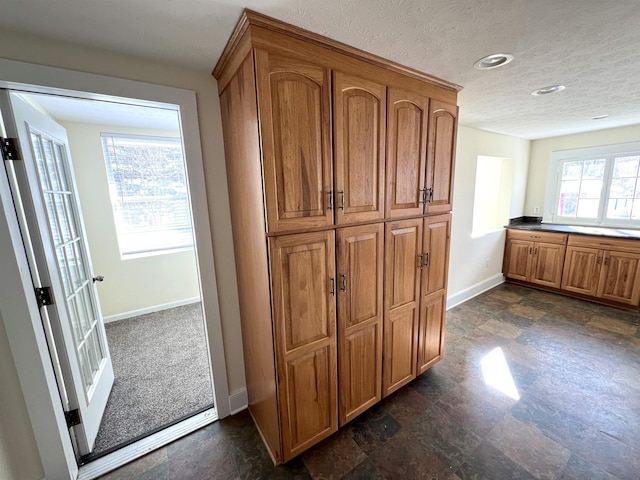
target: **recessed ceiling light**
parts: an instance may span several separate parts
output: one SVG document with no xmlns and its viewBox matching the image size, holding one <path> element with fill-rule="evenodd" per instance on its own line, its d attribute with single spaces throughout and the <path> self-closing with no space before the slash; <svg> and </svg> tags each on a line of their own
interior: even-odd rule
<svg viewBox="0 0 640 480">
<path fill-rule="evenodd" d="M 513 54 L 505 53 L 496 53 L 484 57 L 475 62 L 474 67 L 480 70 L 484 70 L 496 68 L 505 65 L 513 60 L 514 56 Z"/>
<path fill-rule="evenodd" d="M 553 85 L 551 86 L 545 87 L 531 92 L 531 95 L 537 96 L 541 96 L 550 94 L 558 92 L 564 90 L 566 87 L 563 85 Z"/>
<path fill-rule="evenodd" d="M 610 115 L 604 114 L 602 115 L 598 115 L 591 118 L 593 120 L 598 120 L 603 119 L 608 117 Z"/>
</svg>

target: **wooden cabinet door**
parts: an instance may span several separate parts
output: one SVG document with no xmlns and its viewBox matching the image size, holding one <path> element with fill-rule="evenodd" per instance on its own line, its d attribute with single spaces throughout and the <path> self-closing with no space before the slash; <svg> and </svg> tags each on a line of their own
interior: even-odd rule
<svg viewBox="0 0 640 480">
<path fill-rule="evenodd" d="M 640 305 L 640 254 L 632 253 L 608 251 L 604 251 L 603 262 L 598 285 L 597 296 L 602 298 L 635 306 Z"/>
<path fill-rule="evenodd" d="M 419 328 L 417 352 L 417 374 L 421 374 L 441 359 L 444 334 L 444 326 L 446 306 L 446 292 L 448 273 L 450 222 L 451 216 L 447 214 L 424 218 L 424 229 L 421 265 L 421 295 L 419 319 Z"/>
<path fill-rule="evenodd" d="M 504 273 L 506 277 L 512 278 L 523 281 L 529 281 L 529 274 L 531 267 L 533 248 L 533 242 L 513 239 L 509 239 L 507 242 L 507 250 L 505 258 Z"/>
<path fill-rule="evenodd" d="M 335 195 L 336 223 L 341 224 L 380 220 L 384 219 L 385 160 L 386 86 L 371 81 L 337 72 L 333 73 L 335 168 Z"/>
<path fill-rule="evenodd" d="M 268 231 L 275 232 L 333 225 L 331 194 L 332 168 L 330 116 L 330 77 L 327 69 L 312 64 L 257 50 L 256 55 L 256 66 L 258 101 L 262 150 Z"/>
<path fill-rule="evenodd" d="M 602 259 L 602 251 L 597 249 L 575 246 L 568 246 L 566 250 L 565 262 L 563 271 L 561 288 L 565 290 L 591 296 L 595 296 L 597 292 L 598 282 Z"/>
<path fill-rule="evenodd" d="M 283 458 L 285 462 L 336 431 L 338 427 L 337 400 L 336 314 L 335 291 L 335 238 L 333 230 L 275 237 L 270 239 L 272 296 L 278 384 L 283 450 Z"/>
<path fill-rule="evenodd" d="M 385 270 L 383 362 L 383 397 L 388 395 L 416 377 L 416 364 L 420 291 L 419 262 L 418 258 L 422 245 L 423 220 L 419 218 L 402 221 L 391 222 L 386 225 L 385 240 Z"/>
<path fill-rule="evenodd" d="M 426 168 L 427 134 L 428 111 L 429 99 L 421 95 L 400 90 L 390 87 L 388 91 L 387 124 L 387 173 L 386 218 L 405 217 L 423 215 L 423 210 Z"/>
<path fill-rule="evenodd" d="M 423 256 L 421 261 L 422 269 L 422 295 L 424 296 L 443 291 L 447 288 L 449 252 L 450 222 L 451 216 L 450 214 L 424 218 Z"/>
<path fill-rule="evenodd" d="M 427 167 L 427 179 L 426 183 L 427 193 L 426 212 L 431 213 L 445 213 L 450 212 L 452 208 L 453 178 L 458 106 L 431 99 L 429 123 L 429 137 Z"/>
<path fill-rule="evenodd" d="M 530 282 L 554 288 L 560 288 L 566 248 L 564 245 L 549 244 L 548 243 L 534 243 L 533 249 L 532 264 L 529 279 Z"/>
<path fill-rule="evenodd" d="M 376 403 L 381 399 L 382 364 L 383 275 L 384 224 L 379 224 L 342 228 L 337 231 L 338 261 L 338 327 L 339 349 L 339 423 L 343 425 Z"/>
<path fill-rule="evenodd" d="M 423 297 L 421 301 L 418 345 L 417 370 L 418 375 L 424 372 L 436 363 L 442 358 L 443 352 L 445 324 L 446 300 L 446 296 L 444 291 Z"/>
</svg>

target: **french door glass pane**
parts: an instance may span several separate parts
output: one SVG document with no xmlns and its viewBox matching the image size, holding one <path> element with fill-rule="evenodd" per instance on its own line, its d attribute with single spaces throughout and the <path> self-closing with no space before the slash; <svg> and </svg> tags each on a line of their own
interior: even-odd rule
<svg viewBox="0 0 640 480">
<path fill-rule="evenodd" d="M 94 382 L 94 378 L 104 357 L 104 349 L 101 344 L 98 327 L 98 314 L 95 309 L 90 290 L 92 288 L 91 275 L 87 267 L 83 240 L 80 235 L 79 220 L 76 216 L 74 195 L 70 188 L 72 184 L 68 177 L 66 150 L 63 145 L 57 143 L 53 140 L 31 132 L 31 143 L 39 177 L 39 182 L 45 203 L 48 223 L 55 249 L 56 259 L 62 280 L 62 285 L 66 299 L 67 311 L 79 360 L 84 389 L 87 393 Z"/>
</svg>

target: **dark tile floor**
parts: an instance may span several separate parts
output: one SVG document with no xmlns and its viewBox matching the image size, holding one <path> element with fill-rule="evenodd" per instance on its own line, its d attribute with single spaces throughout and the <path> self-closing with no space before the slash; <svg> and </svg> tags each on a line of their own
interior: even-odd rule
<svg viewBox="0 0 640 480">
<path fill-rule="evenodd" d="M 346 427 L 286 465 L 274 468 L 247 411 L 219 421 L 109 474 L 103 479 L 253 479 L 264 478 L 291 479 L 488 479 L 636 480 L 640 478 L 640 314 L 510 285 L 501 285 L 448 312 L 445 358 L 433 368 L 350 423 Z"/>
</svg>

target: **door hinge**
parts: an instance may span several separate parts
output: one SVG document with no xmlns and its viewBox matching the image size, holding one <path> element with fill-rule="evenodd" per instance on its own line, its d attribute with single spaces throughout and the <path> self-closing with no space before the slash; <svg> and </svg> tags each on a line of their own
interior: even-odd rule
<svg viewBox="0 0 640 480">
<path fill-rule="evenodd" d="M 72 410 L 64 412 L 67 425 L 68 429 L 69 428 L 82 424 L 82 420 L 79 409 L 78 410 L 77 408 Z"/>
<path fill-rule="evenodd" d="M 44 306 L 53 305 L 54 303 L 53 295 L 50 287 L 40 287 L 34 289 L 36 297 L 37 302 L 40 307 Z"/>
<path fill-rule="evenodd" d="M 5 160 L 21 160 L 17 138 L 8 138 L 0 137 L 0 142 L 2 158 Z"/>
</svg>

